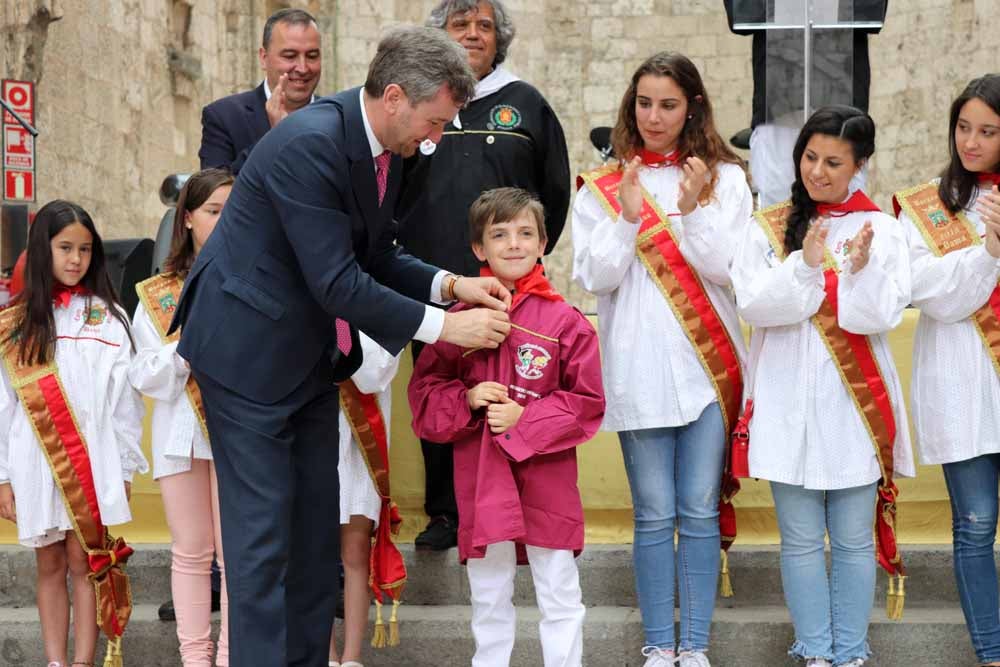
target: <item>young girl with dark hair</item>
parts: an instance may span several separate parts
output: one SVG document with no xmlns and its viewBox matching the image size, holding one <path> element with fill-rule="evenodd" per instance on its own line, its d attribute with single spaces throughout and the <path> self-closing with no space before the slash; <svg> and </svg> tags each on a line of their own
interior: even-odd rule
<svg viewBox="0 0 1000 667">
<path fill-rule="evenodd" d="M 171 588 L 176 617 L 181 659 L 184 667 L 208 667 L 212 665 L 210 569 L 214 554 L 222 576 L 221 600 L 222 622 L 214 664 L 228 666 L 228 612 L 215 473 L 198 390 L 186 361 L 175 352 L 180 334 L 166 336 L 185 279 L 194 259 L 214 228 L 233 184 L 233 176 L 226 170 L 206 169 L 191 176 L 180 192 L 175 213 L 171 250 L 165 264 L 166 271 L 135 286 L 140 298 L 133 321 L 137 351 L 129 373 L 130 382 L 139 391 L 153 399 L 152 442 L 154 477 L 159 483 L 172 542 Z"/>
<path fill-rule="evenodd" d="M 97 525 L 112 526 L 130 522 L 129 497 L 133 474 L 149 469 L 140 448 L 143 410 L 142 400 L 126 379 L 133 348 L 128 322 L 107 274 L 103 246 L 90 215 L 76 204 L 56 199 L 40 209 L 29 231 L 24 288 L 11 307 L 0 314 L 0 345 L 3 357 L 3 381 L 0 390 L 0 517 L 16 522 L 20 544 L 35 549 L 37 566 L 37 601 L 48 666 L 93 665 L 98 630 L 97 603 L 86 550 L 105 546 L 83 545 L 78 510 L 94 515 Z M 74 663 L 67 662 L 70 603 L 67 586 L 67 571 L 72 582 L 72 602 L 74 625 Z M 43 387 L 34 378 L 42 375 L 58 380 Z M 75 472 L 69 479 L 67 460 Z"/>
<path fill-rule="evenodd" d="M 749 454 L 750 476 L 770 480 L 781 537 L 781 569 L 784 592 L 796 633 L 790 654 L 805 659 L 809 667 L 860 666 L 870 657 L 867 632 L 875 591 L 876 555 L 872 526 L 878 534 L 878 562 L 895 576 L 904 574 L 893 531 L 896 489 L 893 475 L 914 476 L 902 390 L 885 334 L 898 325 L 911 294 L 905 238 L 894 218 L 880 212 L 862 190 L 850 191 L 851 180 L 875 151 L 875 127 L 871 117 L 854 107 L 832 106 L 817 110 L 801 130 L 794 149 L 795 175 L 791 200 L 757 212 L 743 237 L 733 265 L 732 278 L 740 315 L 753 327 L 751 377 L 747 390 L 753 401 Z M 901 592 L 898 579 L 891 580 L 891 616 L 901 613 Z M 833 563 L 828 576 L 824 551 L 828 534 Z"/>
<path fill-rule="evenodd" d="M 919 451 L 923 464 L 941 464 L 952 505 L 954 566 L 961 603 L 978 660 L 985 665 L 1000 665 L 1000 599 L 993 551 L 996 538 L 1000 476 L 1000 326 L 1000 198 L 1000 75 L 993 74 L 972 80 L 951 106 L 949 125 L 950 162 L 938 179 L 897 193 L 894 202 L 904 230 L 909 236 L 913 305 L 922 310 L 914 339 L 912 389 L 912 407 Z"/>
<path fill-rule="evenodd" d="M 662 51 L 638 67 L 623 98 L 612 140 L 618 162 L 583 175 L 573 209 L 574 280 L 597 297 L 607 407 L 603 429 L 618 432 L 633 500 L 635 524 L 634 554 L 636 582 L 645 635 L 645 666 L 707 667 L 710 626 L 720 568 L 720 496 L 727 438 L 740 409 L 744 347 L 729 280 L 731 258 L 752 210 L 752 199 L 741 161 L 726 145 L 715 128 L 711 103 L 696 66 L 683 55 Z M 674 590 L 680 584 L 680 642 L 675 639 Z M 675 553 L 675 528 L 679 536 Z"/>
</svg>

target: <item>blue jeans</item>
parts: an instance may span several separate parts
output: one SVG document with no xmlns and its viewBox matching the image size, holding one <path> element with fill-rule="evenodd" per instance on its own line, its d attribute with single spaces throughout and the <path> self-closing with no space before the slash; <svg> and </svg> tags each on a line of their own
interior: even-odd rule
<svg viewBox="0 0 1000 667">
<path fill-rule="evenodd" d="M 944 464 L 943 469 L 952 507 L 954 569 L 961 602 L 967 625 L 978 660 L 983 663 L 1000 661 L 1000 599 L 994 553 L 998 514 L 998 483 L 1000 479 L 1000 454 L 988 454 L 960 462 Z"/>
<path fill-rule="evenodd" d="M 668 650 L 674 650 L 674 588 L 677 581 L 680 595 L 680 650 L 707 650 L 710 624 L 715 601 L 720 562 L 719 497 L 726 438 L 721 412 L 717 403 L 711 403 L 695 421 L 684 426 L 619 432 L 633 502 L 635 527 L 633 553 L 637 592 L 644 628 L 646 645 Z M 679 535 L 675 561 L 675 526 Z"/>
<path fill-rule="evenodd" d="M 873 528 L 877 484 L 831 491 L 809 490 L 799 486 L 771 482 L 781 538 L 781 573 L 785 598 L 792 617 L 796 640 L 788 654 L 804 658 L 824 658 L 839 666 L 856 659 L 867 659 L 870 655 L 867 633 L 874 598 L 876 567 Z M 824 537 L 828 534 L 831 548 L 831 572 L 827 578 Z"/>
</svg>

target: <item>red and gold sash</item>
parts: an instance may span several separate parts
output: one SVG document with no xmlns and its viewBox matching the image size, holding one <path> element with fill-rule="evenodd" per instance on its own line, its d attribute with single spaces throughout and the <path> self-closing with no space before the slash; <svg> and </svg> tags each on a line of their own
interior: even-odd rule
<svg viewBox="0 0 1000 667">
<path fill-rule="evenodd" d="M 952 214 L 940 199 L 937 184 L 926 183 L 897 193 L 893 197 L 893 204 L 896 215 L 904 211 L 922 235 L 930 250 L 939 257 L 954 251 L 982 243 L 975 226 L 962 210 Z M 1000 282 L 985 304 L 973 313 L 971 318 L 994 366 L 996 372 L 1000 375 Z"/>
<path fill-rule="evenodd" d="M 132 610 L 130 583 L 123 566 L 133 551 L 122 538 L 113 538 L 102 522 L 88 448 L 64 389 L 54 359 L 45 364 L 24 365 L 19 358 L 17 330 L 24 318 L 24 305 L 16 305 L 0 312 L 0 339 L 3 343 L 2 357 L 11 384 L 30 421 L 47 460 L 80 544 L 87 554 L 90 571 L 89 578 L 95 587 L 98 623 L 108 637 L 108 652 L 104 664 L 109 667 L 121 665 L 121 639 Z"/>
<path fill-rule="evenodd" d="M 398 617 L 397 613 L 402 591 L 407 579 L 405 561 L 391 538 L 398 534 L 402 521 L 397 505 L 391 500 L 387 427 L 375 395 L 362 393 L 352 380 L 348 379 L 339 385 L 341 407 L 364 459 L 374 486 L 381 500 L 380 516 L 370 553 L 370 586 L 376 601 L 376 623 L 371 645 L 376 648 L 399 645 Z M 393 604 L 387 638 L 381 612 L 385 594 Z"/>
<path fill-rule="evenodd" d="M 881 478 L 878 486 L 875 528 L 878 563 L 891 575 L 887 611 L 890 618 L 897 619 L 902 617 L 905 572 L 895 535 L 897 488 L 893 480 L 894 468 L 894 446 L 897 428 L 887 386 L 868 337 L 843 330 L 838 323 L 838 267 L 828 250 L 824 259 L 824 290 L 826 295 L 812 321 L 831 356 L 870 436 L 881 471 Z M 789 201 L 756 212 L 754 216 L 764 231 L 777 257 L 783 261 L 786 256 L 784 242 L 787 217 L 791 209 Z"/>
<path fill-rule="evenodd" d="M 743 378 L 736 346 L 709 297 L 699 276 L 683 256 L 667 215 L 644 188 L 640 227 L 636 243 L 638 256 L 657 285 L 685 332 L 714 388 L 723 417 L 727 435 L 731 432 L 739 415 L 743 391 Z M 728 457 L 724 467 L 720 498 L 720 527 L 723 562 L 722 592 L 725 597 L 732 594 L 728 582 L 728 560 L 724 555 L 734 541 L 737 533 L 735 510 L 731 501 L 740 489 L 740 482 L 732 475 Z M 610 164 L 578 176 L 578 187 L 585 184 L 611 218 L 617 219 L 621 211 L 618 188 L 623 172 L 616 164 Z"/>
<path fill-rule="evenodd" d="M 177 273 L 162 273 L 136 284 L 136 291 L 164 344 L 178 341 L 181 333 L 179 329 L 168 335 L 168 331 L 184 285 L 183 279 Z M 209 442 L 209 437 L 201 393 L 193 376 L 189 376 L 185 389 L 186 394 L 198 421 L 205 439 Z"/>
</svg>

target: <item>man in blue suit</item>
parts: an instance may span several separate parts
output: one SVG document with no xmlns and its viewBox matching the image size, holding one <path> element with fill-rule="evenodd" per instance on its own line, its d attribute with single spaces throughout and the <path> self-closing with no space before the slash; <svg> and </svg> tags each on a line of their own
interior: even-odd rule
<svg viewBox="0 0 1000 667">
<path fill-rule="evenodd" d="M 266 77 L 255 89 L 221 98 L 202 109 L 202 140 L 199 152 L 201 168 L 222 167 L 238 173 L 256 142 L 274 126 L 290 113 L 302 108 L 314 100 L 314 93 L 321 76 L 320 34 L 313 16 L 301 9 L 287 8 L 276 12 L 267 19 L 258 56 Z"/>
<path fill-rule="evenodd" d="M 190 272 L 173 324 L 184 327 L 178 353 L 188 360 L 202 393 L 219 483 L 229 602 L 231 662 L 239 666 L 325 666 L 337 587 L 334 565 L 338 552 L 338 394 L 333 381 L 349 376 L 360 362 L 357 335 L 337 335 L 343 319 L 395 355 L 413 338 L 429 343 L 441 339 L 469 348 L 498 346 L 509 332 L 509 293 L 496 279 L 457 277 L 408 256 L 394 245 L 393 211 L 400 187 L 402 156 L 412 155 L 424 139 L 439 141 L 443 128 L 472 95 L 477 82 L 462 48 L 439 30 L 406 26 L 390 33 L 380 42 L 364 87 L 323 98 L 290 116 L 261 138 L 242 170 L 216 228 Z M 423 304 L 455 300 L 487 306 L 451 314 Z"/>
</svg>

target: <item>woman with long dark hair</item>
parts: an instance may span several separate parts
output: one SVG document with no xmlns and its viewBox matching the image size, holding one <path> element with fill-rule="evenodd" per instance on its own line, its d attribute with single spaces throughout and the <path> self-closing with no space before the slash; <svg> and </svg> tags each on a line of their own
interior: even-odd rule
<svg viewBox="0 0 1000 667">
<path fill-rule="evenodd" d="M 133 387 L 154 400 L 152 426 L 153 476 L 159 483 L 171 539 L 171 588 L 176 616 L 180 656 L 184 667 L 209 667 L 213 664 L 228 666 L 228 614 L 216 476 L 203 416 L 200 412 L 200 394 L 191 377 L 187 362 L 176 353 L 179 335 L 166 336 L 184 281 L 197 255 L 217 223 L 235 179 L 226 169 L 206 169 L 191 176 L 180 191 L 176 207 L 170 253 L 165 263 L 166 272 L 136 285 L 140 300 L 133 319 L 137 350 L 129 375 Z M 211 600 L 210 571 L 214 554 L 222 575 L 220 596 L 222 621 L 217 650 L 211 639 Z"/>
<path fill-rule="evenodd" d="M 715 128 L 711 103 L 697 68 L 685 55 L 663 52 L 652 56 L 637 69 L 623 98 L 612 138 L 618 162 L 581 176 L 583 184 L 573 208 L 574 279 L 597 297 L 607 407 L 603 429 L 618 432 L 633 500 L 635 524 L 634 551 L 636 583 L 645 634 L 645 667 L 661 667 L 679 662 L 686 667 L 708 667 L 709 632 L 719 574 L 720 525 L 719 500 L 727 437 L 740 408 L 743 344 L 729 281 L 730 260 L 753 208 L 742 162 L 726 145 Z M 680 641 L 675 640 L 674 591 L 680 585 Z M 680 534 L 675 554 L 674 533 Z"/>
<path fill-rule="evenodd" d="M 740 314 L 753 328 L 751 381 L 746 390 L 753 400 L 749 453 L 750 476 L 770 480 L 781 537 L 781 569 L 784 592 L 796 632 L 791 654 L 806 660 L 808 667 L 859 666 L 871 655 L 866 633 L 875 590 L 876 551 L 872 527 L 878 528 L 878 561 L 895 575 L 904 573 L 894 539 L 895 475 L 914 476 L 902 390 L 885 334 L 898 325 L 911 294 L 905 238 L 894 218 L 882 213 L 861 190 L 850 191 L 851 180 L 875 151 L 875 124 L 867 114 L 851 106 L 834 106 L 818 109 L 803 126 L 794 148 L 795 174 L 791 200 L 757 212 L 741 243 L 733 265 L 732 277 Z M 894 578 L 891 614 L 901 613 L 901 596 Z M 824 552 L 826 535 L 831 545 L 832 563 L 828 576 Z"/>
<path fill-rule="evenodd" d="M 50 667 L 93 664 L 98 631 L 95 594 L 86 548 L 103 548 L 82 543 L 84 532 L 78 527 L 78 511 L 96 511 L 89 496 L 83 509 L 75 503 L 86 494 L 83 474 L 71 480 L 56 462 L 72 460 L 79 469 L 89 468 L 99 523 L 109 527 L 130 522 L 129 496 L 133 474 L 149 469 L 140 448 L 143 408 L 141 398 L 130 386 L 127 377 L 133 346 L 128 322 L 107 273 L 103 245 L 89 213 L 74 203 L 57 199 L 40 208 L 29 230 L 24 288 L 0 320 L 0 350 L 5 360 L 0 395 L 0 517 L 16 522 L 20 544 L 35 549 L 37 568 L 37 601 L 45 653 Z M 38 421 L 39 395 L 22 403 L 23 387 L 38 384 L 32 377 L 52 377 L 54 363 L 58 384 L 41 390 L 41 401 L 59 428 L 45 429 L 45 420 Z M 72 582 L 74 662 L 68 664 L 67 651 L 70 611 L 67 576 Z M 18 374 L 17 388 L 12 384 L 11 369 L 33 369 Z M 70 484 L 81 493 L 73 495 L 66 485 Z M 74 506 L 71 520 L 66 504 Z M 72 418 L 58 421 L 58 414 Z"/>
<path fill-rule="evenodd" d="M 1000 297 L 1000 110 L 1000 75 L 992 74 L 972 80 L 951 105 L 948 130 L 950 160 L 938 179 L 897 193 L 895 200 L 901 222 L 909 237 L 914 306 L 921 310 L 913 346 L 912 407 L 919 451 L 923 464 L 941 464 L 952 505 L 954 568 L 961 602 L 976 655 L 982 664 L 1000 666 L 1000 599 L 993 551 L 996 538 L 1000 476 L 1000 348 L 997 337 Z"/>
</svg>

